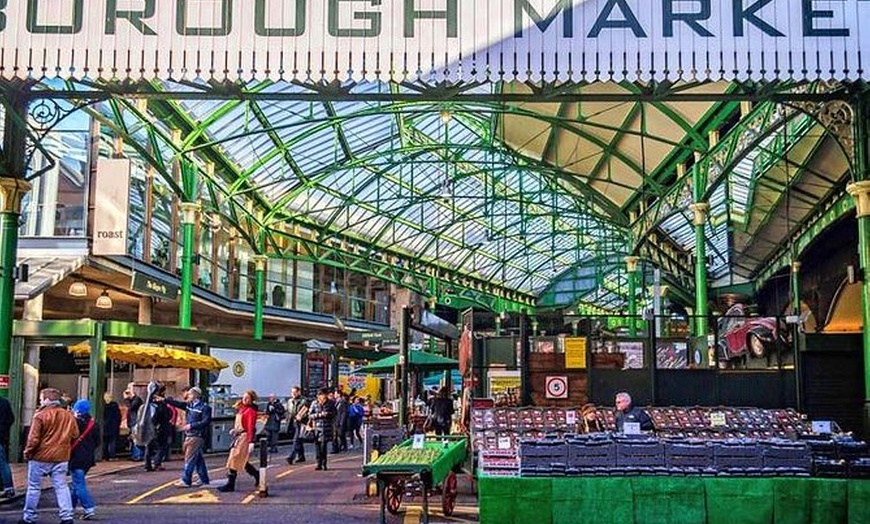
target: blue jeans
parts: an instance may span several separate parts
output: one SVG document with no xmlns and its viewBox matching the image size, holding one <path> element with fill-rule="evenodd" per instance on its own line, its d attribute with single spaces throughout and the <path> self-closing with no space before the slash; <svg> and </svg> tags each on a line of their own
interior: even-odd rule
<svg viewBox="0 0 870 524">
<path fill-rule="evenodd" d="M 86 474 L 85 470 L 79 469 L 75 469 L 70 471 L 71 479 L 71 502 L 73 509 L 80 502 L 86 513 L 94 512 L 95 504 L 87 488 L 86 481 Z"/>
<path fill-rule="evenodd" d="M 3 489 L 9 489 L 13 488 L 13 480 L 10 467 L 9 465 L 4 447 L 0 444 L 0 484 Z"/>
<path fill-rule="evenodd" d="M 51 463 L 32 460 L 28 463 L 27 482 L 27 487 L 23 517 L 26 522 L 36 522 L 38 517 L 37 510 L 41 493 L 41 484 L 43 476 L 50 476 L 51 482 L 54 489 L 59 511 L 59 516 L 61 521 L 73 519 L 73 510 L 69 488 L 66 481 L 68 462 Z"/>
<path fill-rule="evenodd" d="M 183 445 L 185 458 L 185 462 L 182 474 L 181 481 L 188 485 L 192 484 L 192 476 L 195 470 L 198 475 L 200 480 L 204 484 L 210 484 L 208 471 L 203 454 L 203 448 L 204 442 L 201 437 L 186 437 Z"/>
</svg>

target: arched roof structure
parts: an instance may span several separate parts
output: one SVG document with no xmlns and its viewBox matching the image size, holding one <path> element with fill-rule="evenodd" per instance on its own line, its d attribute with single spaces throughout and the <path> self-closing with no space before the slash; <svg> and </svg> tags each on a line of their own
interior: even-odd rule
<svg viewBox="0 0 870 524">
<path fill-rule="evenodd" d="M 189 21 L 173 10 L 105 15 L 116 23 L 111 32 L 90 4 L 63 20 L 32 22 L 22 6 L 7 7 L 8 30 L 2 34 L 5 101 L 27 93 L 31 112 L 84 110 L 151 163 L 181 197 L 201 201 L 209 221 L 231 224 L 258 251 L 270 257 L 304 257 L 379 275 L 436 298 L 451 297 L 496 310 L 582 305 L 599 312 L 624 310 L 628 292 L 623 257 L 639 254 L 645 272 L 658 266 L 678 297 L 690 302 L 696 246 L 689 204 L 702 199 L 712 207 L 705 225 L 707 268 L 712 282 L 733 283 L 762 279 L 784 265 L 807 233 L 851 207 L 844 190 L 851 168 L 847 103 L 865 95 L 860 51 L 868 49 L 868 38 L 853 25 L 869 12 L 866 1 L 826 10 L 804 5 L 803 22 L 781 4 L 736 16 L 722 1 L 709 12 L 657 12 L 669 2 L 475 2 L 475 9 L 447 0 L 445 10 L 398 2 L 388 7 L 324 2 L 322 10 L 302 1 L 268 17 L 272 4 L 258 0 L 253 13 L 227 1 L 221 14 L 188 9 Z M 54 121 L 32 124 L 35 143 L 41 129 Z"/>
</svg>

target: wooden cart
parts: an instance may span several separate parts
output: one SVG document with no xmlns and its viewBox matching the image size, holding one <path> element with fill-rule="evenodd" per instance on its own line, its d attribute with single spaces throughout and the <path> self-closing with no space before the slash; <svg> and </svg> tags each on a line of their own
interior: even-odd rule
<svg viewBox="0 0 870 524">
<path fill-rule="evenodd" d="M 453 436 L 443 437 L 427 436 L 423 444 L 426 449 L 438 451 L 437 457 L 427 464 L 413 463 L 390 462 L 388 456 L 395 450 L 412 447 L 413 439 L 407 440 L 391 449 L 380 459 L 363 466 L 363 475 L 376 478 L 380 502 L 380 524 L 386 524 L 386 510 L 393 514 L 398 514 L 407 485 L 415 481 L 420 483 L 423 501 L 422 523 L 429 524 L 429 496 L 440 494 L 442 512 L 448 516 L 454 512 L 457 496 L 457 472 L 466 459 L 468 444 L 465 436 Z"/>
</svg>

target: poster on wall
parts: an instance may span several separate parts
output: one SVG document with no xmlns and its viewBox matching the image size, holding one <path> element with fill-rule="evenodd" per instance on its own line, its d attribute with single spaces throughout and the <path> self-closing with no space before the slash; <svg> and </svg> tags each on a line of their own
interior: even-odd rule
<svg viewBox="0 0 870 524">
<path fill-rule="evenodd" d="M 565 367 L 569 369 L 585 369 L 587 366 L 586 356 L 587 352 L 587 341 L 585 337 L 567 337 L 564 339 L 565 361 Z"/>
<path fill-rule="evenodd" d="M 273 393 L 279 396 L 287 396 L 292 387 L 301 384 L 302 378 L 302 355 L 295 353 L 286 353 L 244 350 L 240 350 L 228 348 L 211 348 L 210 355 L 226 362 L 230 365 L 210 376 L 211 385 L 221 385 L 230 386 L 232 394 L 240 396 L 245 390 L 252 389 L 263 397 Z"/>
<path fill-rule="evenodd" d="M 684 369 L 688 367 L 688 344 L 685 342 L 659 342 L 656 347 L 656 367 L 659 369 Z"/>
<path fill-rule="evenodd" d="M 617 351 L 624 355 L 624 362 L 623 369 L 642 369 L 644 366 L 644 343 L 640 341 L 617 341 Z"/>
</svg>

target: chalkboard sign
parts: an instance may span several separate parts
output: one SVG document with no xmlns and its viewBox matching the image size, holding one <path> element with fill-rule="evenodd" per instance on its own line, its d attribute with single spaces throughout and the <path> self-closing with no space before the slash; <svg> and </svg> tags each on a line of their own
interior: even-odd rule
<svg viewBox="0 0 870 524">
<path fill-rule="evenodd" d="M 311 357 L 309 356 L 307 360 L 308 391 L 311 395 L 315 394 L 321 389 L 327 386 L 327 362 L 325 358 Z"/>
</svg>

